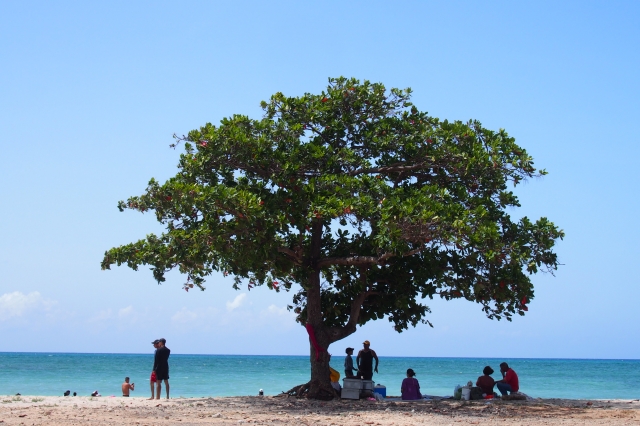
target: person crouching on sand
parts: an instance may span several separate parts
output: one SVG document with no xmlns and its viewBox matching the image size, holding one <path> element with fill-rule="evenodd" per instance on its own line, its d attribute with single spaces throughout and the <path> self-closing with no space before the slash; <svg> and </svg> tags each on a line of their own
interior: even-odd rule
<svg viewBox="0 0 640 426">
<path fill-rule="evenodd" d="M 130 379 L 129 377 L 125 377 L 124 382 L 122 385 L 122 391 L 123 397 L 129 397 L 130 395 L 130 391 L 134 391 L 135 384 L 133 383 L 129 383 Z"/>
<path fill-rule="evenodd" d="M 518 376 L 514 370 L 510 368 L 506 362 L 500 363 L 500 370 L 502 374 L 503 379 L 496 382 L 497 387 L 502 395 L 507 395 L 511 393 L 519 392 L 519 380 Z"/>
</svg>

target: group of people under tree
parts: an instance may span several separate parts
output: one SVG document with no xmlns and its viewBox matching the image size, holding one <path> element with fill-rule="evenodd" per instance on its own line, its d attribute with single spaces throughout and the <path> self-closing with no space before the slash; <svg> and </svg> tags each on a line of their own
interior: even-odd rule
<svg viewBox="0 0 640 426">
<path fill-rule="evenodd" d="M 476 384 L 480 394 L 478 398 L 471 399 L 480 399 L 480 396 L 485 398 L 487 397 L 492 398 L 495 394 L 493 389 L 496 385 L 501 395 L 506 395 L 519 392 L 519 381 L 517 373 L 506 364 L 508 363 L 504 362 L 500 364 L 500 369 L 503 379 L 496 381 L 490 376 L 495 372 L 490 366 L 486 366 L 483 370 L 483 375 L 477 379 Z M 415 377 L 416 375 L 413 369 L 409 368 L 406 373 L 407 377 L 403 381 L 401 387 L 402 400 L 413 400 L 422 399 L 419 382 Z"/>
<path fill-rule="evenodd" d="M 498 390 L 502 395 L 506 395 L 519 392 L 519 381 L 517 373 L 505 362 L 500 363 L 500 369 L 503 379 L 495 381 L 491 375 L 495 372 L 490 366 L 486 366 L 483 370 L 483 375 L 477 379 L 476 384 L 483 397 L 494 397 L 494 386 L 497 386 Z M 366 339 L 363 343 L 363 349 L 360 350 L 356 358 L 356 369 L 354 366 L 352 357 L 354 350 L 351 346 L 345 349 L 346 355 L 344 362 L 345 378 L 355 378 L 365 380 L 371 380 L 374 372 L 378 373 L 378 368 L 379 360 L 375 351 L 370 348 L 370 342 Z M 406 372 L 406 376 L 401 385 L 401 394 L 403 400 L 418 400 L 423 398 L 420 389 L 420 385 L 417 379 L 415 378 L 416 374 L 414 370 L 410 368 Z M 340 375 L 336 370 L 330 367 L 330 380 L 335 390 L 340 391 L 339 379 Z M 372 364 L 375 359 L 375 366 Z"/>
<path fill-rule="evenodd" d="M 503 395 L 519 392 L 519 379 L 517 373 L 512 369 L 509 366 L 505 361 L 500 364 L 500 369 L 503 379 L 496 381 L 490 376 L 495 372 L 490 366 L 486 366 L 483 370 L 483 376 L 480 376 L 476 382 L 476 386 L 480 387 L 485 395 L 494 395 L 493 387 L 497 386 L 499 392 Z"/>
<path fill-rule="evenodd" d="M 359 351 L 356 360 L 357 370 L 353 365 L 353 361 L 351 357 L 353 354 L 354 348 L 348 347 L 346 350 L 346 355 L 344 364 L 345 374 L 346 378 L 352 378 L 356 377 L 353 372 L 355 371 L 358 377 L 364 380 L 372 380 L 374 370 L 378 374 L 378 368 L 379 360 L 375 351 L 370 348 L 370 342 L 366 339 L 363 343 L 363 349 Z M 373 360 L 375 360 L 375 368 L 373 365 Z"/>
<path fill-rule="evenodd" d="M 364 348 L 360 350 L 356 359 L 357 368 L 354 368 L 352 356 L 353 354 L 354 348 L 348 347 L 346 350 L 346 355 L 344 363 L 345 378 L 349 379 L 354 378 L 366 380 L 371 380 L 373 376 L 373 372 L 378 372 L 378 365 L 379 361 L 377 355 L 374 350 L 370 349 L 370 342 L 366 339 L 363 343 Z M 342 391 L 339 384 L 340 374 L 338 371 L 329 366 L 330 374 L 330 380 L 332 387 L 338 392 Z M 374 368 L 373 361 L 375 359 L 375 366 Z M 328 357 L 332 357 L 330 353 Z"/>
<path fill-rule="evenodd" d="M 495 394 L 493 389 L 496 385 L 501 395 L 506 395 L 519 392 L 519 381 L 517 373 L 507 365 L 506 361 L 500 364 L 500 369 L 503 379 L 496 381 L 490 376 L 495 372 L 490 366 L 486 366 L 483 370 L 483 375 L 478 378 L 476 382 L 480 395 L 476 398 L 471 399 L 480 399 L 480 397 L 487 397 L 492 398 Z M 413 369 L 409 368 L 406 373 L 407 377 L 403 381 L 401 387 L 402 400 L 413 400 L 422 399 L 419 382 L 415 377 L 416 375 Z"/>
</svg>

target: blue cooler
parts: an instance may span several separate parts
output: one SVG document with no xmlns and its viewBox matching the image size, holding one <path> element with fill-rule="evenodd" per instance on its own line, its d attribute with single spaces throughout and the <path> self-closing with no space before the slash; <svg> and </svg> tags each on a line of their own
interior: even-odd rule
<svg viewBox="0 0 640 426">
<path fill-rule="evenodd" d="M 376 385 L 374 389 L 374 393 L 378 393 L 379 394 L 384 398 L 386 397 L 386 387 L 382 385 L 378 384 L 379 385 Z"/>
</svg>

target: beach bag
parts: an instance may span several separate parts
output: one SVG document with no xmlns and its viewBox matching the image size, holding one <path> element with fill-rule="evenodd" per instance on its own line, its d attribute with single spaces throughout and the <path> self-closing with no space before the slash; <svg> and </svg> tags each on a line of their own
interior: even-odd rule
<svg viewBox="0 0 640 426">
<path fill-rule="evenodd" d="M 473 400 L 479 400 L 483 399 L 483 393 L 482 388 L 478 387 L 471 387 L 470 394 L 470 399 Z"/>
<path fill-rule="evenodd" d="M 462 395 L 462 387 L 459 385 L 457 385 L 454 389 L 453 399 L 460 400 Z"/>
</svg>

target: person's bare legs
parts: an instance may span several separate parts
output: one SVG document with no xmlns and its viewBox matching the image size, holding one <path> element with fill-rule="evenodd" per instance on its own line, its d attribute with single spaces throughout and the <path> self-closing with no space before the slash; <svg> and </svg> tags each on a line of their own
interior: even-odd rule
<svg viewBox="0 0 640 426">
<path fill-rule="evenodd" d="M 162 380 L 157 380 L 156 385 L 156 399 L 160 399 L 161 397 L 161 388 Z"/>
<path fill-rule="evenodd" d="M 151 397 L 150 399 L 149 397 L 149 400 L 153 400 L 155 395 L 154 392 L 154 382 L 150 381 Z"/>
<path fill-rule="evenodd" d="M 169 390 L 170 388 L 168 379 L 165 379 L 165 383 L 166 391 L 166 398 L 169 399 Z"/>
</svg>

